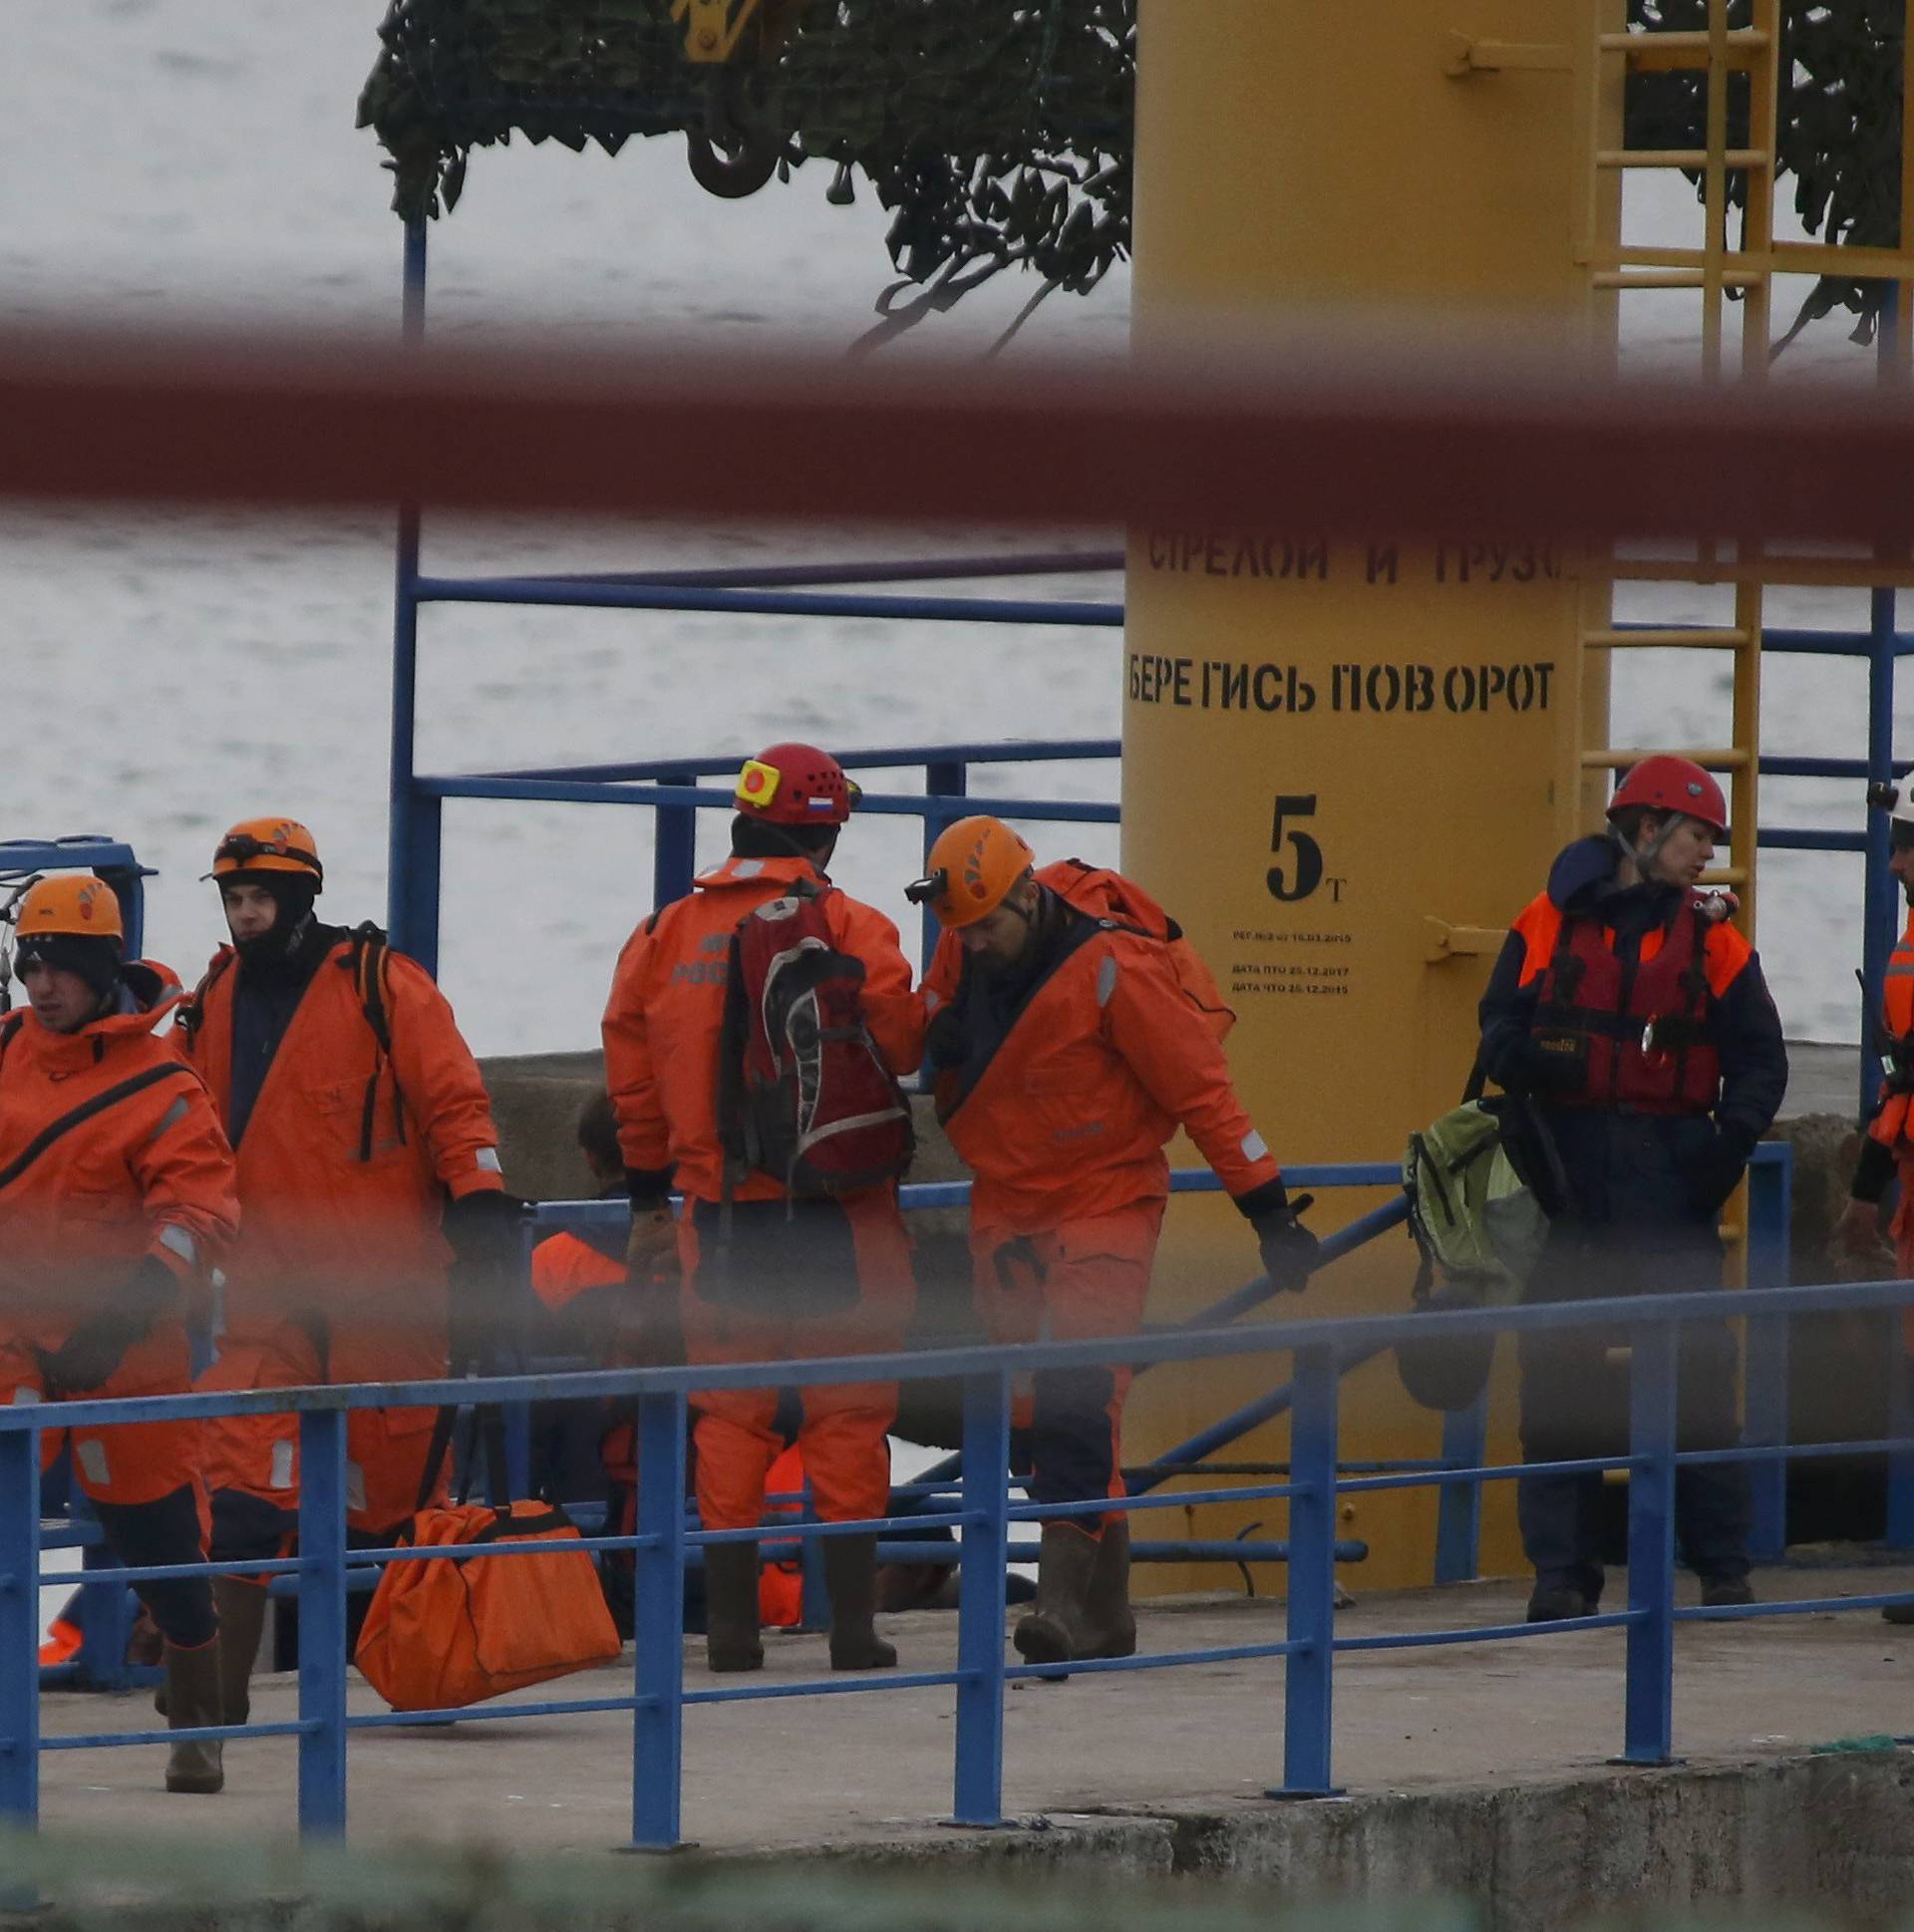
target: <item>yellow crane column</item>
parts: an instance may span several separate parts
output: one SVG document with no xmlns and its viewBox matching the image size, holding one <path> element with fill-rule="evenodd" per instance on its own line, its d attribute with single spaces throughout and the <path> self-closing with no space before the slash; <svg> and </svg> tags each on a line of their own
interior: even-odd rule
<svg viewBox="0 0 1914 1932">
<path fill-rule="evenodd" d="M 1474 1007 L 1503 931 L 1575 827 L 1581 746 L 1603 741 L 1604 723 L 1581 715 L 1579 560 L 1460 518 L 1440 543 L 1408 543 L 1386 528 L 1357 543 L 1250 523 L 1130 531 L 1123 762 L 1123 865 L 1168 904 L 1216 970 L 1240 1018 L 1229 1047 L 1242 1094 L 1283 1161 L 1394 1159 L 1410 1131 L 1458 1099 L 1475 1043 Z M 1492 0 L 1352 6 L 1341 0 L 1141 0 L 1133 329 L 1145 353 L 1198 327 L 1246 337 L 1351 318 L 1442 336 L 1460 317 L 1486 317 L 1531 355 L 1579 347 L 1588 330 L 1586 122 L 1594 102 L 1587 0 Z M 1184 1197 L 1174 1205 L 1151 1316 L 1183 1317 L 1253 1271 L 1241 1220 L 1222 1202 Z M 1240 1363 L 1147 1376 L 1134 1395 L 1125 1459 L 1141 1461 L 1281 1378 L 1278 1366 Z M 1345 1382 L 1343 1452 L 1350 1457 L 1434 1454 L 1438 1422 L 1408 1404 L 1386 1359 Z M 1426 1582 L 1434 1492 L 1365 1496 L 1342 1530 L 1372 1541 L 1371 1583 Z M 1406 1234 L 1339 1270 L 1308 1302 L 1312 1314 L 1404 1307 L 1412 1257 Z M 1490 1566 L 1516 1567 L 1509 1498 L 1491 1493 L 1484 1550 Z M 1343 1192 L 1320 1199 L 1313 1222 L 1327 1229 L 1386 1197 Z M 1232 1534 L 1264 1506 L 1192 1515 L 1204 1535 Z M 1284 1433 L 1274 1428 L 1227 1454 L 1281 1459 Z M 1214 1586 L 1215 1572 L 1151 1572 L 1156 1587 Z"/>
</svg>

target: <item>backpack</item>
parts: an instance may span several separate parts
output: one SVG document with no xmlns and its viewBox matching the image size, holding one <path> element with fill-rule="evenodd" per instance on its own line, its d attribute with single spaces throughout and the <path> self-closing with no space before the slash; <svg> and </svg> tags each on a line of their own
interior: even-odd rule
<svg viewBox="0 0 1914 1932">
<path fill-rule="evenodd" d="M 1471 1097 L 1409 1138 L 1403 1164 L 1410 1228 L 1420 1253 L 1420 1266 L 1412 1294 L 1416 1311 L 1508 1306 L 1517 1301 L 1546 1239 L 1547 1214 L 1510 1156 L 1498 1103 L 1485 1104 L 1474 1096 L 1480 1085 L 1471 1078 Z M 1422 1406 L 1444 1412 L 1466 1408 L 1482 1393 L 1493 1358 L 1493 1334 L 1404 1342 L 1397 1349 L 1398 1369 L 1408 1393 Z"/>
<path fill-rule="evenodd" d="M 1034 872 L 1035 879 L 1081 912 L 1162 944 L 1181 988 L 1199 1010 L 1215 1039 L 1221 1043 L 1235 1023 L 1235 1012 L 1226 1004 L 1210 969 L 1180 927 L 1142 887 L 1114 869 L 1094 866 L 1074 857 L 1043 866 Z"/>
<path fill-rule="evenodd" d="M 905 1173 L 915 1148 L 909 1104 L 867 1029 L 861 1007 L 864 962 L 837 949 L 824 909 L 830 885 L 799 882 L 789 893 L 755 907 L 739 921 L 731 939 L 719 1063 L 718 1127 L 727 1157 L 727 1194 L 733 1178 L 754 1171 L 770 1175 L 797 1199 L 833 1199 L 859 1192 Z"/>
</svg>

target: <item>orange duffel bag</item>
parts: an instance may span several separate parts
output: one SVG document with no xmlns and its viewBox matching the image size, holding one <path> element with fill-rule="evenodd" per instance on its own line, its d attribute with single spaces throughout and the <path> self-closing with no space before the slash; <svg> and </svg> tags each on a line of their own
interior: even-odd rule
<svg viewBox="0 0 1914 1932">
<path fill-rule="evenodd" d="M 390 1562 L 383 1570 L 354 1656 L 358 1669 L 396 1711 L 458 1708 L 617 1658 L 622 1647 L 588 1551 Z M 533 1540 L 576 1540 L 578 1532 L 559 1505 L 523 1499 L 505 1507 L 460 1504 L 421 1509 L 398 1541 L 419 1546 L 472 1546 Z"/>
</svg>

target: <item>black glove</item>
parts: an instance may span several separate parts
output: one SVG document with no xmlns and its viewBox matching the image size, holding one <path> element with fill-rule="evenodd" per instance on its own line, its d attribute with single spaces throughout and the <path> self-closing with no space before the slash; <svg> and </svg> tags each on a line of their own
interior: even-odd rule
<svg viewBox="0 0 1914 1932">
<path fill-rule="evenodd" d="M 41 1364 L 50 1393 L 83 1394 L 101 1388 L 118 1369 L 128 1351 L 148 1334 L 155 1321 L 173 1303 L 179 1290 L 175 1276 L 157 1256 L 147 1255 L 101 1309 L 81 1322 L 57 1350 L 41 1355 Z"/>
<path fill-rule="evenodd" d="M 1282 1292 L 1300 1292 L 1307 1287 L 1320 1244 L 1316 1236 L 1301 1222 L 1300 1215 L 1313 1203 L 1313 1196 L 1305 1195 L 1292 1202 L 1286 1199 L 1253 1215 L 1251 1224 L 1257 1239 L 1262 1262 L 1273 1284 Z"/>
<path fill-rule="evenodd" d="M 1504 1044 L 1485 1067 L 1489 1077 L 1507 1093 L 1539 1097 L 1579 1091 L 1586 1082 L 1586 1053 L 1548 1047 L 1532 1037 L 1520 1036 Z"/>
<path fill-rule="evenodd" d="M 476 1365 L 489 1365 L 495 1355 L 515 1284 L 524 1279 L 526 1266 L 523 1232 L 526 1202 L 502 1190 L 483 1189 L 451 1200 L 445 1210 L 443 1228 L 455 1256 L 449 1280 L 452 1366 L 456 1374 Z"/>
<path fill-rule="evenodd" d="M 1715 1215 L 1740 1183 L 1756 1138 L 1739 1127 L 1722 1127 L 1717 1130 L 1710 1145 L 1697 1156 L 1688 1174 L 1690 1202 L 1698 1214 Z"/>
</svg>

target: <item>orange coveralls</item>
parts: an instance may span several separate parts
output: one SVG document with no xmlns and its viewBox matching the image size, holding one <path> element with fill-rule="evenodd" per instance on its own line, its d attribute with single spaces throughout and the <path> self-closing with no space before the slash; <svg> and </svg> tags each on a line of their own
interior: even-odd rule
<svg viewBox="0 0 1914 1932">
<path fill-rule="evenodd" d="M 1082 913 L 1053 897 L 1050 915 L 1069 921 L 1048 964 L 1003 1025 L 966 1023 L 963 1058 L 937 1067 L 937 1111 L 953 1145 L 972 1170 L 971 1244 L 979 1309 L 992 1340 L 1005 1343 L 1130 1335 L 1139 1330 L 1168 1190 L 1167 1142 L 1179 1124 L 1238 1199 L 1280 1180 L 1280 1171 L 1238 1101 L 1212 1023 L 1179 980 L 1164 943 Z M 1114 1368 L 1038 1372 L 1029 1413 L 1033 1436 L 1033 1497 L 1039 1501 L 1077 1501 L 1122 1494 L 1118 1423 L 1132 1372 Z M 956 934 L 944 935 L 925 979 L 924 1006 L 929 1017 L 970 995 L 971 969 Z M 1079 1520 L 1093 1534 L 1110 1518 Z"/>
<path fill-rule="evenodd" d="M 1867 1138 L 1890 1153 L 1898 1174 L 1899 1198 L 1891 1229 L 1896 1243 L 1897 1267 L 1903 1277 L 1914 1277 L 1914 1093 L 1886 1094 L 1867 1129 Z M 1886 966 L 1883 988 L 1883 1019 L 1886 1031 L 1899 1041 L 1914 1038 L 1914 913 L 1910 913 L 1909 921 Z M 1914 1357 L 1914 1309 L 1902 1310 L 1904 1347 Z"/>
<path fill-rule="evenodd" d="M 156 1257 L 178 1281 L 182 1292 L 97 1389 L 74 1392 L 80 1398 L 131 1398 L 184 1393 L 192 1374 L 185 1313 L 203 1310 L 208 1268 L 238 1222 L 233 1157 L 204 1087 L 153 1030 L 180 997 L 170 972 L 136 961 L 122 976 L 144 1009 L 97 1020 L 70 1035 L 52 1033 L 27 1010 L 0 1018 L 0 1400 L 37 1403 L 62 1394 L 48 1388 L 42 1360 L 111 1299 L 146 1256 Z M 206 1496 L 197 1474 L 201 1424 L 179 1421 L 41 1432 L 43 1468 L 70 1438 L 77 1479 L 95 1502 L 109 1544 L 122 1562 L 140 1565 L 203 1561 L 207 1531 Z M 199 1650 L 216 1636 L 217 1624 L 207 1578 L 148 1580 L 138 1592 L 166 1641 L 182 1650 Z"/>
<path fill-rule="evenodd" d="M 386 951 L 381 975 L 392 1055 L 381 1052 L 356 983 L 350 942 L 340 942 L 320 965 L 300 999 L 241 1133 L 236 1164 L 245 1225 L 227 1260 L 223 1340 L 201 1389 L 267 1388 L 443 1377 L 448 1367 L 447 1243 L 441 1231 L 445 1197 L 503 1188 L 488 1098 L 447 1000 L 415 961 Z M 384 1533 L 414 1512 L 435 1417 L 428 1409 L 353 1412 L 347 1428 L 348 1523 L 353 1530 Z M 216 1539 L 221 1491 L 290 1513 L 299 1502 L 296 1417 L 218 1418 L 206 1427 L 206 1479 L 215 1496 Z M 242 967 L 222 948 L 195 998 L 198 1017 L 180 1047 L 205 1080 L 224 1119 L 229 1119 L 234 989 Z"/>
<path fill-rule="evenodd" d="M 687 1205 L 677 1228 L 683 1275 L 680 1302 L 687 1361 L 696 1364 L 891 1352 L 901 1347 L 915 1296 L 909 1244 L 892 1184 L 844 1200 L 789 1202 L 776 1180 L 754 1172 L 736 1186 L 731 1267 L 703 1266 L 703 1243 L 715 1235 L 725 1162 L 715 1113 L 729 941 L 740 918 L 817 872 L 796 857 L 730 859 L 697 879 L 692 895 L 661 908 L 632 935 L 620 957 L 603 1024 L 607 1080 L 628 1169 L 672 1170 Z M 897 1412 L 895 1383 L 875 1382 L 803 1391 L 799 1441 L 821 1519 L 844 1521 L 884 1515 L 889 1495 L 888 1430 Z M 777 1390 L 696 1392 L 697 1496 L 706 1528 L 748 1528 L 760 1524 L 768 1472 L 783 1444 L 774 1424 Z M 822 899 L 834 946 L 864 962 L 863 1016 L 894 1074 L 913 1071 L 921 1053 L 922 1021 L 892 921 L 835 889 Z M 801 1286 L 788 1285 L 794 1259 L 809 1279 Z"/>
<path fill-rule="evenodd" d="M 181 996 L 169 972 L 135 963 L 125 977 L 151 1000 L 144 1010 L 94 1021 L 71 1035 L 54 1034 L 24 1009 L 0 1018 L 0 1400 L 39 1401 L 49 1396 L 39 1358 L 58 1349 L 82 1319 L 98 1310 L 146 1254 L 155 1256 L 178 1278 L 183 1292 L 176 1312 L 157 1322 L 90 1399 L 181 1394 L 191 1386 L 185 1308 L 202 1302 L 213 1257 L 239 1224 L 233 1157 L 204 1087 L 154 1031 Z M 75 1467 L 86 1493 L 109 1504 L 153 1503 L 196 1481 L 199 1423 L 170 1422 L 72 1431 Z M 33 1152 L 36 1139 L 110 1095 L 106 1106 Z M 55 1427 L 42 1435 L 43 1465 L 58 1455 L 63 1433 Z"/>
</svg>

